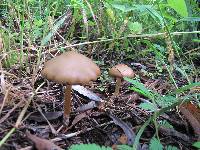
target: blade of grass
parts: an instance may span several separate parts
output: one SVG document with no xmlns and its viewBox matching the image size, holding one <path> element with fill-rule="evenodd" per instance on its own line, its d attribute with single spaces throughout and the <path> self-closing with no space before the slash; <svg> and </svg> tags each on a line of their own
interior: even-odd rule
<svg viewBox="0 0 200 150">
<path fill-rule="evenodd" d="M 19 116 L 18 117 L 14 127 L 6 134 L 2 140 L 0 140 L 0 147 L 4 144 L 9 137 L 14 133 L 21 123 L 22 120 L 29 106 L 29 105 L 34 97 L 37 93 L 38 91 L 45 83 L 44 82 L 34 91 L 33 92 L 31 96 L 28 100 L 26 104 L 23 108 Z"/>
</svg>

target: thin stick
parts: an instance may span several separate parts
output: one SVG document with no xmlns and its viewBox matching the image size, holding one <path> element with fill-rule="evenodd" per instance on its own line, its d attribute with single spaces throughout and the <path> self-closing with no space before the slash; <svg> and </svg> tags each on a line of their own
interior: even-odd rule
<svg viewBox="0 0 200 150">
<path fill-rule="evenodd" d="M 19 126 L 20 125 L 23 118 L 29 106 L 29 105 L 31 102 L 33 98 L 37 93 L 37 91 L 44 85 L 44 81 L 35 91 L 34 90 L 31 96 L 28 100 L 26 104 L 22 110 L 19 116 L 18 117 L 18 118 L 15 125 L 4 137 L 0 142 L 0 147 L 5 143 L 8 138 L 12 135 Z"/>
<path fill-rule="evenodd" d="M 8 98 L 11 87 L 9 87 L 6 91 L 3 101 L 3 102 L 0 109 L 0 115 L 1 115 L 3 108 Z"/>
<path fill-rule="evenodd" d="M 54 128 L 46 117 L 43 113 L 39 105 L 37 104 L 36 104 L 38 108 L 38 110 L 42 116 L 46 121 L 48 124 L 50 128 L 52 133 L 55 135 L 57 134 L 56 130 Z"/>
<path fill-rule="evenodd" d="M 110 122 L 105 123 L 95 126 L 97 127 L 92 127 L 78 131 L 64 135 L 63 133 L 63 136 L 61 138 L 57 137 L 53 139 L 50 139 L 50 141 L 54 142 L 58 142 L 64 140 L 62 139 L 67 139 L 71 138 L 75 136 L 78 136 L 79 134 L 87 132 L 99 127 L 100 127 L 112 124 L 113 122 L 114 124 L 114 121 L 110 121 Z M 32 148 L 32 146 L 30 146 L 26 147 L 19 150 L 31 150 Z M 129 117 L 125 117 L 122 119 L 126 119 Z"/>
<path fill-rule="evenodd" d="M 17 128 L 12 128 L 5 136 L 0 142 L 0 148 L 12 134 L 16 129 Z"/>
<path fill-rule="evenodd" d="M 0 124 L 4 122 L 16 108 L 22 105 L 23 102 L 24 104 L 24 99 L 21 99 L 23 100 L 19 100 L 21 101 L 19 102 L 15 105 L 14 106 L 7 114 L 0 119 Z"/>
<path fill-rule="evenodd" d="M 166 34 L 166 32 L 162 33 L 148 34 L 132 35 L 127 35 L 129 36 L 113 39 L 107 39 L 92 41 L 91 42 L 89 41 L 81 43 L 69 45 L 62 47 L 63 48 L 69 48 L 79 46 L 85 45 L 98 43 L 107 42 L 115 40 L 122 40 L 128 38 L 143 38 L 148 37 L 146 38 L 151 38 L 159 36 L 162 36 Z M 189 32 L 172 32 L 171 35 L 177 36 L 185 34 L 195 34 L 200 33 L 200 31 L 193 31 Z M 6 52 L 0 55 L 1 56 L 6 55 L 4 54 L 8 54 L 15 51 L 19 51 L 20 49 L 15 49 L 17 50 L 13 50 L 9 52 Z M 56 49 L 52 48 L 49 52 L 52 52 L 58 49 L 58 47 L 54 48 Z M 33 48 L 48 47 L 49 47 L 49 45 L 47 46 L 37 46 Z M 21 49 L 28 49 L 28 48 L 30 49 L 33 47 L 25 47 Z M 55 44 L 50 45 L 53 46 L 55 46 Z M 64 43 L 61 44 L 57 46 L 60 46 Z"/>
</svg>

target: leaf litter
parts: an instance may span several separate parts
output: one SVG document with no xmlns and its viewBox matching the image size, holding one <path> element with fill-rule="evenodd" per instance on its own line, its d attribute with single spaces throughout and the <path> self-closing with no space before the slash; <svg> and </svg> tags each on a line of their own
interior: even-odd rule
<svg viewBox="0 0 200 150">
<path fill-rule="evenodd" d="M 97 90 L 93 92 L 87 88 L 80 86 L 73 88 L 74 92 L 73 103 L 73 109 L 71 121 L 71 125 L 67 128 L 62 126 L 62 102 L 63 104 L 62 86 L 50 82 L 48 83 L 39 77 L 33 85 L 39 85 L 44 81 L 44 85 L 41 86 L 37 94 L 32 97 L 32 102 L 28 105 L 27 104 L 31 96 L 33 89 L 32 79 L 26 76 L 23 78 L 16 78 L 5 73 L 3 80 L 6 78 L 6 82 L 1 82 L 7 84 L 4 89 L 4 93 L 1 89 L 1 98 L 3 103 L 5 97 L 9 103 L 5 103 L 2 108 L 0 123 L 0 129 L 1 127 L 0 136 L 3 137 L 13 125 L 19 116 L 25 105 L 29 106 L 25 112 L 24 117 L 17 122 L 17 130 L 13 134 L 13 136 L 6 141 L 5 148 L 21 149 L 30 147 L 32 140 L 34 144 L 34 139 L 38 139 L 35 135 L 39 134 L 42 139 L 36 140 L 35 146 L 37 147 L 41 141 L 45 140 L 50 145 L 56 145 L 50 141 L 50 139 L 59 144 L 60 149 L 68 147 L 74 144 L 83 143 L 94 143 L 107 146 L 111 146 L 115 144 L 132 144 L 136 133 L 138 132 L 137 127 L 144 123 L 151 113 L 138 107 L 141 102 L 148 101 L 148 99 L 135 92 L 128 90 L 129 84 L 125 83 L 123 85 L 122 94 L 117 97 L 113 97 L 111 91 L 105 91 L 109 94 L 104 95 L 99 91 Z M 170 111 L 172 112 L 168 112 L 164 115 L 171 118 L 164 117 L 174 126 L 174 129 L 169 129 L 162 127 L 159 129 L 160 133 L 163 138 L 162 143 L 168 142 L 170 141 L 164 137 L 171 136 L 175 145 L 177 145 L 177 141 L 187 147 L 195 140 L 194 136 L 190 131 L 191 129 L 187 130 L 185 126 L 186 124 L 176 123 L 176 119 L 181 119 L 179 115 L 174 114 L 175 110 Z M 144 77 L 142 81 L 146 87 L 163 95 L 168 90 L 170 85 L 161 79 L 152 80 L 147 80 Z M 142 146 L 149 142 L 150 135 L 154 135 L 152 131 L 153 127 L 148 127 L 142 135 L 141 144 Z M 34 133 L 34 135 L 28 134 L 30 141 L 24 137 L 26 130 L 28 130 Z M 117 129 L 116 135 L 117 139 L 115 142 L 112 130 Z M 114 89 L 114 85 L 107 83 L 106 84 Z M 191 121 L 188 123 L 193 127 Z M 184 135 L 183 131 L 189 133 Z M 9 74 L 15 74 L 13 71 Z M 43 145 L 38 147 L 43 148 Z M 8 94 L 6 95 L 6 90 Z"/>
</svg>

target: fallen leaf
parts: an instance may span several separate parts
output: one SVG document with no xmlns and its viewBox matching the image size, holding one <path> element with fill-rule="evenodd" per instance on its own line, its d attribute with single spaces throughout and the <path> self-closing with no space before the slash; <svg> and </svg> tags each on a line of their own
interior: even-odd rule
<svg viewBox="0 0 200 150">
<path fill-rule="evenodd" d="M 98 107 L 98 102 L 92 101 L 87 104 L 82 105 L 78 107 L 75 111 L 75 112 L 79 112 L 88 111 L 86 110 L 92 109 L 96 107 Z"/>
<path fill-rule="evenodd" d="M 70 129 L 71 128 L 81 120 L 86 117 L 88 117 L 88 113 L 84 112 L 85 113 L 82 113 L 76 116 L 72 123 L 72 125 L 67 129 Z"/>
<path fill-rule="evenodd" d="M 126 135 L 124 134 L 123 134 L 118 138 L 118 142 L 121 144 L 127 144 L 128 139 Z"/>
<path fill-rule="evenodd" d="M 180 108 L 181 113 L 183 114 L 188 121 L 192 127 L 194 131 L 194 132 L 200 141 L 200 109 L 199 109 L 193 105 L 190 101 L 189 103 L 183 104 Z"/>
<path fill-rule="evenodd" d="M 57 119 L 63 115 L 63 111 L 59 111 L 55 112 L 47 112 L 43 113 L 44 115 L 47 119 L 47 120 L 51 121 L 49 120 L 53 120 Z M 46 119 L 43 117 L 42 117 L 40 113 L 36 112 L 36 113 L 31 114 L 28 119 L 31 120 L 38 122 L 46 122 Z"/>
<path fill-rule="evenodd" d="M 112 119 L 114 123 L 122 128 L 127 138 L 127 143 L 128 145 L 132 145 L 135 139 L 135 135 L 136 136 L 132 129 L 123 121 L 117 117 L 110 113 L 108 114 L 111 119 L 112 117 Z"/>
<path fill-rule="evenodd" d="M 91 91 L 82 86 L 78 85 L 73 85 L 72 88 L 73 90 L 84 96 L 93 101 L 99 101 L 97 102 L 102 101 L 102 99 L 94 93 Z"/>
<path fill-rule="evenodd" d="M 34 147 L 38 150 L 63 150 L 63 149 L 59 147 L 50 141 L 42 138 L 40 138 L 34 135 L 27 131 L 26 134 L 27 138 L 31 140 L 34 144 Z"/>
</svg>

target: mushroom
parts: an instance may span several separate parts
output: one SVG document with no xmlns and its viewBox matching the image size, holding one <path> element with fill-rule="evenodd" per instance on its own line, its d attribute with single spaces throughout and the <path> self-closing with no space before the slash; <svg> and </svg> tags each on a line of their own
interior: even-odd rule
<svg viewBox="0 0 200 150">
<path fill-rule="evenodd" d="M 64 97 L 64 111 L 63 120 L 64 124 L 68 125 L 69 121 L 69 118 L 71 110 L 71 93 L 72 85 L 76 85 L 79 84 L 83 85 L 87 84 L 91 81 L 95 81 L 101 73 L 99 68 L 92 60 L 85 56 L 74 51 L 70 51 L 62 54 L 48 61 L 44 64 L 44 68 L 41 73 L 42 75 L 43 76 L 49 80 L 51 80 L 61 84 L 65 84 L 66 85 Z"/>
<path fill-rule="evenodd" d="M 135 75 L 132 69 L 126 65 L 124 64 L 120 64 L 113 66 L 109 71 L 109 73 L 108 71 L 109 75 L 116 78 L 116 83 L 114 95 L 116 96 L 119 95 L 120 87 L 121 86 L 122 78 L 125 77 L 133 78 Z"/>
</svg>

